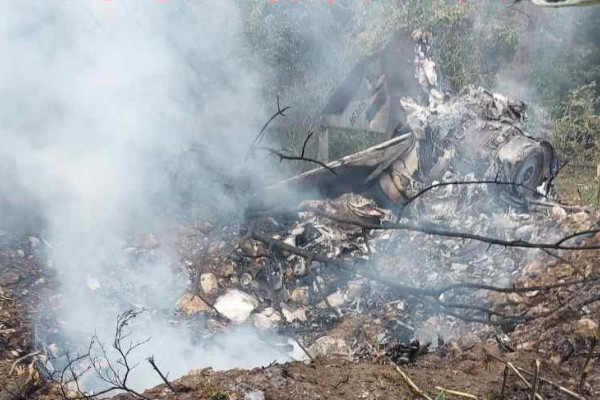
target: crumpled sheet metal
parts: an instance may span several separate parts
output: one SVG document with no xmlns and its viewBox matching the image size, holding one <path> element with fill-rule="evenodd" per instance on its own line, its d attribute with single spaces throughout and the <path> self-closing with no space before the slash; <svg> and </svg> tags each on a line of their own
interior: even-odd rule
<svg viewBox="0 0 600 400">
<path fill-rule="evenodd" d="M 402 99 L 400 103 L 406 114 L 406 120 L 417 140 L 415 153 L 397 159 L 387 172 L 396 180 L 382 176 L 379 186 L 390 202 L 397 203 L 415 193 L 415 182 L 424 186 L 440 180 L 447 171 L 453 171 L 459 175 L 473 174 L 475 180 L 494 179 L 503 182 L 514 182 L 521 186 L 502 185 L 499 190 L 507 193 L 512 201 L 519 202 L 525 197 L 531 196 L 536 189 L 545 195 L 546 185 L 558 171 L 558 164 L 553 148 L 548 142 L 536 138 L 524 131 L 521 125 L 524 120 L 525 104 L 481 88 L 469 86 L 457 96 L 432 101 L 429 106 L 423 106 L 410 99 Z"/>
</svg>

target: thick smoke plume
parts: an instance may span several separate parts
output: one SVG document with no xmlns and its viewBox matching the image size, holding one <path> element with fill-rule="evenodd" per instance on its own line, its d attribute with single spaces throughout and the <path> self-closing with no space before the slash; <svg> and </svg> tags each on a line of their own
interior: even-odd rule
<svg viewBox="0 0 600 400">
<path fill-rule="evenodd" d="M 152 262 L 124 269 L 123 251 L 131 234 L 147 232 L 161 223 L 159 216 L 171 215 L 184 202 L 192 199 L 205 205 L 203 212 L 239 212 L 241 208 L 224 189 L 219 177 L 233 176 L 241 170 L 252 177 L 265 175 L 256 159 L 250 168 L 242 163 L 264 117 L 253 61 L 244 51 L 237 5 L 227 0 L 204 2 L 153 2 L 141 1 L 20 3 L 7 1 L 0 4 L 0 92 L 2 99 L 0 111 L 2 145 L 0 151 L 2 229 L 39 230 L 43 221 L 42 233 L 60 283 L 63 310 L 58 316 L 61 332 L 73 348 L 86 343 L 96 331 L 106 344 L 112 341 L 116 315 L 133 306 L 150 308 L 150 313 L 132 328 L 138 338 L 153 338 L 138 351 L 140 359 L 154 353 L 161 368 L 173 378 L 194 367 L 213 366 L 219 368 L 256 365 L 285 357 L 254 343 L 256 336 L 240 329 L 221 340 L 219 348 L 191 344 L 191 333 L 166 322 L 186 284 L 184 277 L 175 278 L 171 266 L 179 262 L 173 251 L 163 247 Z M 168 171 L 190 147 L 204 149 L 195 160 L 211 168 L 188 163 L 187 171 L 179 171 L 192 183 L 183 197 L 175 192 Z M 133 387 L 145 387 L 160 380 L 142 367 L 132 377 Z"/>
</svg>

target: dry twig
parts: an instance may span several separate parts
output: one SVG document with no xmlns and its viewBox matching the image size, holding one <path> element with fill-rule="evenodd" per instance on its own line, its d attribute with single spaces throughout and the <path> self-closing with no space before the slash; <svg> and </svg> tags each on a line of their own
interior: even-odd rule
<svg viewBox="0 0 600 400">
<path fill-rule="evenodd" d="M 394 362 L 396 371 L 398 372 L 403 380 L 407 385 L 411 391 L 414 395 L 426 400 L 432 400 L 432 398 L 430 397 L 417 387 L 407 374 L 395 363 Z"/>
<path fill-rule="evenodd" d="M 447 393 L 455 396 L 468 398 L 472 399 L 477 400 L 476 396 L 471 394 L 459 391 L 448 389 L 438 386 L 434 387 L 443 393 Z"/>
<path fill-rule="evenodd" d="M 155 362 L 154 356 L 153 355 L 149 357 L 148 356 L 147 360 L 163 381 L 172 392 L 176 392 L 175 388 L 172 385 L 168 380 L 167 378 L 158 367 Z"/>
<path fill-rule="evenodd" d="M 540 365 L 540 361 L 536 359 L 535 362 L 535 367 L 534 374 L 531 386 L 532 388 L 531 393 L 530 400 L 535 400 L 537 393 L 539 389 L 539 383 Z"/>
<path fill-rule="evenodd" d="M 568 396 L 577 400 L 586 400 L 586 398 L 582 396 L 581 396 L 574 392 L 559 385 L 548 379 L 541 377 L 539 377 L 540 382 L 542 382 L 548 384 L 564 394 L 568 395 Z M 533 377 L 534 374 L 522 368 L 518 367 L 517 368 L 518 370 L 523 373 L 531 377 Z"/>
<path fill-rule="evenodd" d="M 532 386 L 527 380 L 511 362 L 506 362 L 506 364 L 529 389 L 532 389 Z M 535 393 L 535 398 L 539 400 L 543 400 L 543 399 L 540 394 Z"/>
<path fill-rule="evenodd" d="M 579 393 L 583 393 L 586 379 L 587 379 L 589 366 L 592 356 L 600 338 L 599 333 L 595 333 L 592 339 L 592 342 L 583 367 L 580 377 L 578 389 L 579 389 Z"/>
<path fill-rule="evenodd" d="M 336 171 L 330 167 L 326 164 L 318 160 L 306 157 L 305 152 L 308 141 L 313 136 L 314 132 L 309 132 L 303 144 L 300 156 L 289 155 L 284 153 L 285 150 L 277 150 L 272 148 L 266 147 L 259 148 L 268 151 L 273 154 L 279 157 L 280 161 L 286 160 L 293 161 L 303 161 L 313 163 L 318 165 L 326 169 L 333 174 L 337 175 Z"/>
</svg>

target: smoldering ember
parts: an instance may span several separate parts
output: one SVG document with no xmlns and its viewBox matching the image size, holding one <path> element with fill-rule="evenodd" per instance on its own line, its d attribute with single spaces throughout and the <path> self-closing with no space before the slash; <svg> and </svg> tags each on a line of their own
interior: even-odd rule
<svg viewBox="0 0 600 400">
<path fill-rule="evenodd" d="M 0 3 L 0 91 L 4 100 L 0 116 L 0 400 L 47 399 L 208 399 L 212 400 L 309 399 L 600 399 L 600 157 L 600 8 L 591 1 L 460 2 L 444 0 L 345 2 L 273 2 L 266 0 L 179 3 L 130 0 L 88 3 Z"/>
</svg>

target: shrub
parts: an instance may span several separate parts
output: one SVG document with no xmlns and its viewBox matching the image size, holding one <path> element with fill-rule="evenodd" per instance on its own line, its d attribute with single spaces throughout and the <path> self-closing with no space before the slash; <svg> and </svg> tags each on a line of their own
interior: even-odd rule
<svg viewBox="0 0 600 400">
<path fill-rule="evenodd" d="M 591 84 L 580 86 L 571 91 L 561 109 L 562 116 L 554 120 L 554 132 L 553 141 L 563 159 L 569 159 L 578 162 L 587 162 L 596 160 L 600 146 L 600 98 L 596 94 L 596 83 L 592 82 Z"/>
</svg>

